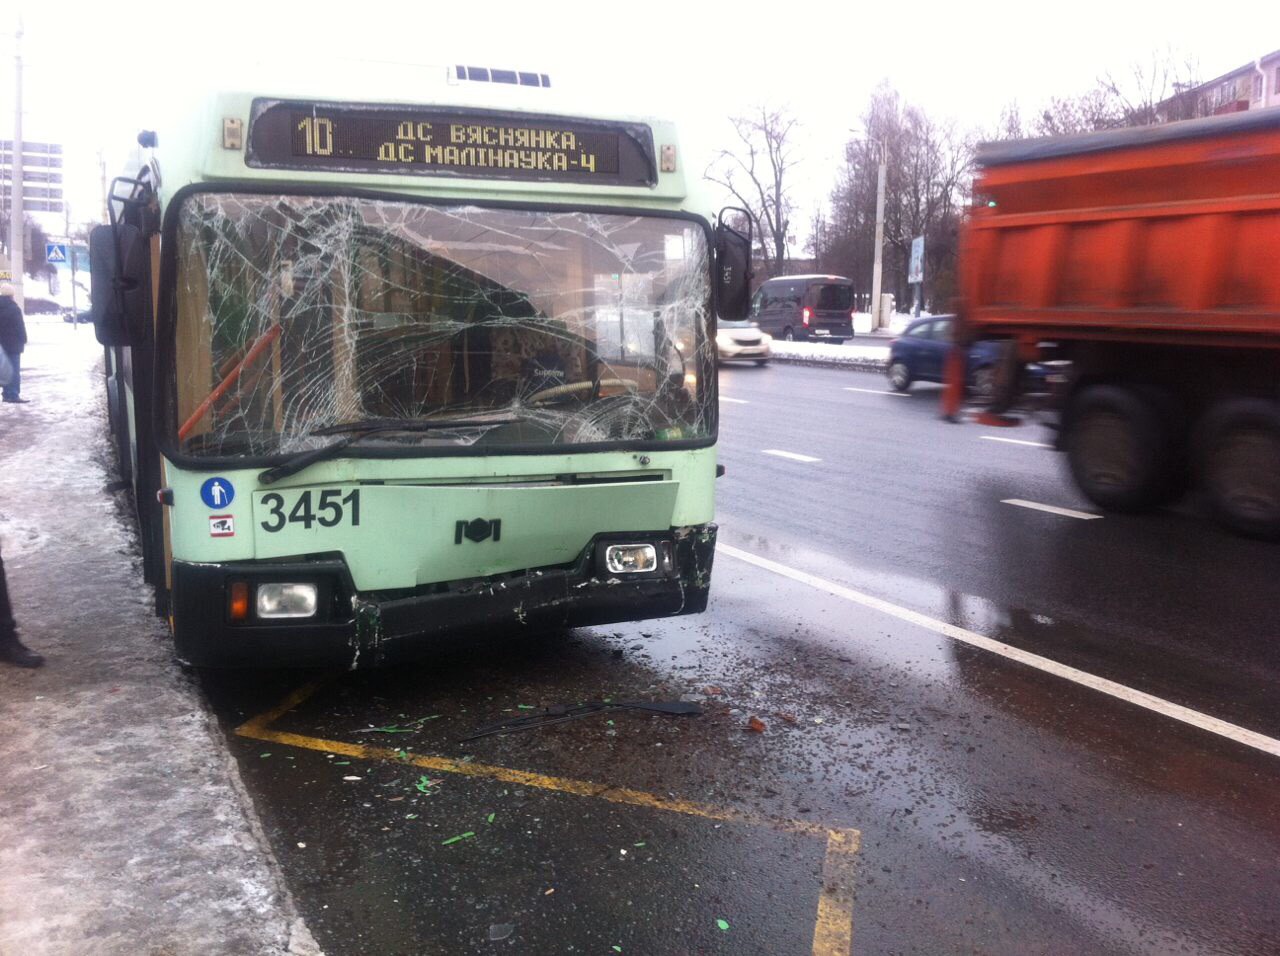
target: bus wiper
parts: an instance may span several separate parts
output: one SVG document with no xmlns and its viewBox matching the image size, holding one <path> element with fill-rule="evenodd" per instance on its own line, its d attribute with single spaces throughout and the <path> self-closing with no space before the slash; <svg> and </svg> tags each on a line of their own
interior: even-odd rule
<svg viewBox="0 0 1280 956">
<path fill-rule="evenodd" d="M 262 471 L 257 478 L 262 485 L 269 485 L 299 472 L 317 462 L 331 458 L 360 439 L 369 435 L 384 432 L 425 432 L 441 429 L 509 424 L 519 420 L 508 417 L 478 419 L 468 418 L 409 420 L 385 419 L 374 419 L 326 426 L 312 430 L 308 435 L 326 435 L 342 433 L 336 441 L 328 445 L 298 453 L 280 465 Z"/>
<path fill-rule="evenodd" d="M 354 432 L 377 431 L 427 431 L 444 428 L 509 424 L 519 420 L 510 416 L 493 417 L 465 416 L 452 418 L 420 419 L 374 418 L 323 426 L 312 430 L 307 434 L 320 436 Z"/>
</svg>

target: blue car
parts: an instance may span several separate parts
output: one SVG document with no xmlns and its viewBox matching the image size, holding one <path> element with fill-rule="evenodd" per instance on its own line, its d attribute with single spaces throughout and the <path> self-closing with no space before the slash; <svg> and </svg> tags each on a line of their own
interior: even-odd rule
<svg viewBox="0 0 1280 956">
<path fill-rule="evenodd" d="M 915 381 L 943 383 L 946 356 L 951 347 L 954 316 L 937 316 L 918 319 L 910 323 L 901 335 L 891 343 L 887 373 L 891 387 L 900 392 L 907 392 Z M 983 339 L 969 348 L 967 367 L 967 384 L 977 399 L 989 399 L 994 392 L 996 368 L 1004 343 Z M 1027 365 L 1025 374 L 1029 376 L 1025 391 L 1039 391 L 1045 388 L 1045 371 L 1041 365 Z"/>
</svg>

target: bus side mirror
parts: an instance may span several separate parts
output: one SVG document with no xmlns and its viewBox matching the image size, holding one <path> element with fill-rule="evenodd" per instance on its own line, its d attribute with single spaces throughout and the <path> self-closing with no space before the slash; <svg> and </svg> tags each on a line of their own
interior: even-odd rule
<svg viewBox="0 0 1280 956">
<path fill-rule="evenodd" d="M 750 307 L 750 289 L 752 273 L 752 219 L 746 210 L 728 207 L 721 211 L 715 231 L 715 290 L 719 318 L 732 321 L 744 320 L 748 315 Z M 737 221 L 745 224 L 746 234 L 724 220 L 727 212 L 735 213 Z"/>
<path fill-rule="evenodd" d="M 151 323 L 150 294 L 150 248 L 141 231 L 136 226 L 121 223 L 114 226 L 97 226 L 92 229 L 89 237 L 91 276 L 91 313 L 98 342 L 106 347 L 131 346 L 144 341 Z"/>
</svg>

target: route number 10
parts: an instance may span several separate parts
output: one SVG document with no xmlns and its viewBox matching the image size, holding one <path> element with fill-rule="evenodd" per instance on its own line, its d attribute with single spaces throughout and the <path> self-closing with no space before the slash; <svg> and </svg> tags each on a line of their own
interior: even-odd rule
<svg viewBox="0 0 1280 956">
<path fill-rule="evenodd" d="M 330 156 L 333 151 L 333 122 L 327 118 L 307 116 L 303 118 L 296 127 L 304 133 L 305 141 L 305 148 L 307 155 Z"/>
</svg>

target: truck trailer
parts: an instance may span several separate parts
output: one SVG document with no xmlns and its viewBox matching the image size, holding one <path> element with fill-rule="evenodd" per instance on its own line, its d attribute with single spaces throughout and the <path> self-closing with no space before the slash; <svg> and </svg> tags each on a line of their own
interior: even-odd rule
<svg viewBox="0 0 1280 956">
<path fill-rule="evenodd" d="M 1007 343 L 992 412 L 1005 411 L 1016 402 L 1022 364 L 1056 361 L 1063 374 L 1049 406 L 1058 449 L 1065 452 L 1074 481 L 1085 496 L 1106 511 L 1135 512 L 1169 504 L 1194 488 L 1219 521 L 1239 534 L 1280 539 L 1280 110 L 1264 110 L 1140 128 L 988 144 L 979 150 L 974 207 L 961 238 L 957 352 L 980 339 L 999 339 Z M 949 380 L 944 413 L 956 414 L 963 385 Z M 953 362 L 952 379 L 964 372 Z"/>
</svg>

